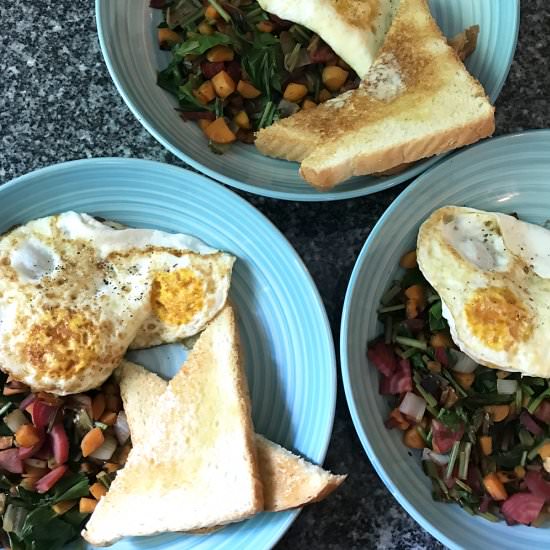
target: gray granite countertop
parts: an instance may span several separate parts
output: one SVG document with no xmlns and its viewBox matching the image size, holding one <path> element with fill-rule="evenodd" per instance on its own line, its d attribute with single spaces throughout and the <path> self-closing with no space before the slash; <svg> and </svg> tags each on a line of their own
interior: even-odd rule
<svg viewBox="0 0 550 550">
<path fill-rule="evenodd" d="M 180 161 L 161 147 L 141 126 L 126 107 L 111 81 L 99 51 L 92 0 L 1 0 L 0 5 L 0 182 L 53 163 L 86 157 L 113 156 L 139 157 L 181 165 Z M 337 410 L 333 436 L 326 463 L 333 471 L 349 473 L 350 479 L 330 499 L 304 510 L 277 547 L 282 550 L 302 548 L 334 549 L 375 548 L 441 548 L 439 544 L 416 524 L 396 502 L 374 472 L 356 436 L 339 381 Z M 240 193 L 280 228 L 305 261 L 323 297 L 337 343 L 341 310 L 348 279 L 359 251 L 375 222 L 404 186 L 365 198 L 331 203 L 299 203 L 283 202 Z M 507 82 L 497 104 L 497 134 L 503 134 L 533 128 L 550 127 L 550 8 L 545 0 L 522 0 L 522 20 L 517 53 Z"/>
</svg>

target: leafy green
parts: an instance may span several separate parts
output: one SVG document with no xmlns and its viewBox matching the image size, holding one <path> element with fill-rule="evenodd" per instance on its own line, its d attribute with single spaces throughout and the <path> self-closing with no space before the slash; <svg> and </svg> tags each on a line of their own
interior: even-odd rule
<svg viewBox="0 0 550 550">
<path fill-rule="evenodd" d="M 438 331 L 443 330 L 448 328 L 447 322 L 442 314 L 442 305 L 441 301 L 436 301 L 429 309 L 429 325 L 431 331 Z"/>
<path fill-rule="evenodd" d="M 38 550 L 55 550 L 63 548 L 65 544 L 79 535 L 79 529 L 58 517 L 50 506 L 46 505 L 36 508 L 27 515 L 20 537 L 25 544 L 27 549 Z"/>
<path fill-rule="evenodd" d="M 182 43 L 177 45 L 172 49 L 172 53 L 175 60 L 181 61 L 186 56 L 190 54 L 196 55 L 200 55 L 217 45 L 230 45 L 233 41 L 229 35 L 217 32 L 211 35 L 203 35 L 196 33 L 189 33 L 190 38 Z"/>
<path fill-rule="evenodd" d="M 71 475 L 70 475 L 63 478 L 56 484 L 51 503 L 54 504 L 61 501 L 77 499 L 78 498 L 87 496 L 89 493 L 89 482 L 86 476 L 76 473 Z"/>
<path fill-rule="evenodd" d="M 194 96 L 193 91 L 199 87 L 201 81 L 200 77 L 191 76 L 186 83 L 178 88 L 177 94 L 180 106 L 183 110 L 194 111 L 199 111 L 212 110 L 212 107 L 206 106 L 202 103 Z"/>
<path fill-rule="evenodd" d="M 457 430 L 462 422 L 463 420 L 459 414 L 455 410 L 451 410 L 442 408 L 437 418 L 447 427 L 452 430 Z"/>
<path fill-rule="evenodd" d="M 166 90 L 176 96 L 180 85 L 186 76 L 186 72 L 182 68 L 180 63 L 173 60 L 166 68 L 158 73 L 157 78 L 157 85 Z"/>
</svg>

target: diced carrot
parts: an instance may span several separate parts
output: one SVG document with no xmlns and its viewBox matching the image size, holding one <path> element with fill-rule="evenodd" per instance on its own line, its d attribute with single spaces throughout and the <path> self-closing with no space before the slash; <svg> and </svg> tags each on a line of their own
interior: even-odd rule
<svg viewBox="0 0 550 550">
<path fill-rule="evenodd" d="M 510 410 L 510 406 L 506 404 L 501 405 L 487 405 L 483 409 L 491 415 L 494 422 L 500 422 L 507 418 L 509 414 Z"/>
<path fill-rule="evenodd" d="M 415 284 L 407 288 L 404 293 L 407 298 L 411 300 L 414 300 L 420 303 L 423 303 L 425 299 L 423 286 L 419 284 Z"/>
<path fill-rule="evenodd" d="M 4 450 L 9 448 L 13 446 L 13 442 L 14 440 L 13 436 L 2 436 L 4 437 L 0 437 L 0 450 Z"/>
<path fill-rule="evenodd" d="M 483 454 L 487 456 L 491 455 L 493 450 L 493 444 L 492 437 L 487 435 L 485 436 L 481 436 L 479 439 L 480 446 Z"/>
<path fill-rule="evenodd" d="M 208 6 L 205 11 L 205 15 L 206 19 L 210 20 L 214 20 L 219 18 L 220 16 L 216 9 L 212 6 Z"/>
<path fill-rule="evenodd" d="M 327 89 L 334 92 L 340 89 L 346 81 L 348 77 L 349 72 L 337 66 L 326 66 L 322 72 L 322 79 L 323 83 Z"/>
<path fill-rule="evenodd" d="M 258 97 L 261 95 L 261 91 L 256 88 L 249 82 L 243 80 L 239 80 L 237 87 L 237 91 L 238 91 L 240 95 L 246 99 L 253 99 Z"/>
<path fill-rule="evenodd" d="M 59 502 L 53 505 L 52 508 L 54 512 L 58 515 L 62 515 L 64 514 L 75 506 L 77 501 L 75 500 L 67 500 L 65 501 Z"/>
<path fill-rule="evenodd" d="M 212 121 L 205 119 L 199 119 L 198 122 L 198 124 L 202 131 L 205 132 L 206 128 L 210 125 Z"/>
<path fill-rule="evenodd" d="M 98 501 L 92 498 L 81 498 L 79 502 L 79 512 L 85 514 L 90 514 L 94 511 Z"/>
<path fill-rule="evenodd" d="M 175 44 L 180 43 L 183 41 L 182 37 L 176 32 L 168 28 L 158 28 L 158 41 L 161 48 L 169 48 Z"/>
<path fill-rule="evenodd" d="M 517 478 L 522 479 L 525 477 L 526 473 L 526 471 L 524 467 L 520 465 L 519 465 L 514 468 L 514 472 L 517 477 Z"/>
<path fill-rule="evenodd" d="M 452 341 L 449 335 L 444 332 L 439 332 L 435 334 L 430 338 L 430 347 L 452 347 Z"/>
<path fill-rule="evenodd" d="M 105 394 L 99 393 L 92 399 L 92 415 L 94 420 L 99 420 L 105 410 L 106 402 L 105 398 Z"/>
<path fill-rule="evenodd" d="M 546 443 L 540 447 L 538 451 L 539 456 L 544 460 L 545 459 L 550 457 L 550 443 Z"/>
<path fill-rule="evenodd" d="M 205 132 L 209 139 L 211 139 L 213 142 L 222 144 L 235 142 L 236 136 L 234 132 L 229 128 L 223 117 L 219 117 L 214 121 L 206 128 Z"/>
<path fill-rule="evenodd" d="M 17 444 L 21 447 L 32 447 L 38 443 L 41 438 L 39 432 L 37 428 L 31 424 L 24 424 L 18 428 L 15 436 Z"/>
<path fill-rule="evenodd" d="M 508 472 L 502 471 L 497 471 L 496 474 L 501 483 L 505 484 L 515 480 L 517 478 L 516 477 Z"/>
<path fill-rule="evenodd" d="M 116 395 L 107 395 L 106 398 L 106 410 L 110 412 L 113 412 L 118 413 L 122 408 L 122 402 L 120 397 Z"/>
<path fill-rule="evenodd" d="M 107 491 L 106 487 L 101 483 L 100 482 L 96 482 L 90 486 L 90 492 L 95 499 L 98 500 L 104 496 L 106 495 Z"/>
<path fill-rule="evenodd" d="M 195 90 L 193 91 L 193 95 L 202 103 L 206 105 L 207 104 L 215 99 L 216 95 L 213 84 L 209 79 L 203 83 Z"/>
<path fill-rule="evenodd" d="M 307 95 L 308 91 L 307 87 L 303 84 L 291 82 L 286 86 L 283 96 L 285 100 L 296 103 L 300 101 Z"/>
<path fill-rule="evenodd" d="M 99 421 L 109 426 L 113 426 L 115 424 L 117 417 L 117 412 L 107 411 L 100 417 Z"/>
<path fill-rule="evenodd" d="M 115 463 L 109 462 L 103 466 L 103 469 L 108 473 L 112 473 L 120 469 L 120 465 Z"/>
<path fill-rule="evenodd" d="M 320 90 L 319 94 L 318 99 L 320 103 L 324 102 L 332 98 L 332 95 L 330 91 L 329 91 L 325 88 L 324 88 Z"/>
<path fill-rule="evenodd" d="M 235 83 L 229 74 L 224 70 L 222 70 L 212 77 L 211 81 L 213 85 L 215 91 L 218 96 L 223 99 L 229 96 L 235 91 L 236 87 Z"/>
<path fill-rule="evenodd" d="M 410 448 L 419 449 L 424 448 L 425 444 L 424 440 L 420 435 L 415 427 L 411 427 L 405 431 L 403 435 L 403 441 L 406 446 Z"/>
<path fill-rule="evenodd" d="M 403 415 L 399 409 L 400 408 L 396 408 L 394 409 L 393 409 L 389 416 L 395 423 L 396 427 L 397 427 L 401 430 L 407 430 L 410 426 L 410 424 Z"/>
<path fill-rule="evenodd" d="M 102 430 L 99 428 L 92 428 L 84 437 L 81 442 L 82 455 L 86 457 L 95 452 L 104 442 L 104 436 Z"/>
<path fill-rule="evenodd" d="M 241 128 L 245 129 L 249 129 L 251 127 L 250 120 L 247 113 L 243 110 L 236 114 L 234 118 L 234 122 Z"/>
<path fill-rule="evenodd" d="M 25 472 L 22 477 L 35 477 L 40 478 L 47 474 L 48 473 L 48 469 L 46 468 L 42 468 L 25 464 Z"/>
<path fill-rule="evenodd" d="M 40 477 L 34 476 L 30 476 L 28 477 L 24 477 L 21 481 L 19 485 L 19 486 L 28 491 L 30 491 L 34 492 L 36 487 L 36 483 L 39 481 Z"/>
<path fill-rule="evenodd" d="M 465 389 L 469 389 L 472 385 L 475 379 L 475 373 L 469 373 L 453 372 L 454 377 L 461 387 Z"/>
<path fill-rule="evenodd" d="M 302 109 L 307 110 L 317 107 L 317 104 L 312 100 L 307 98 L 303 101 L 302 105 Z"/>
<path fill-rule="evenodd" d="M 402 256 L 399 263 L 402 268 L 407 269 L 413 269 L 417 267 L 417 261 L 416 250 L 411 250 L 413 251 L 408 252 Z"/>
<path fill-rule="evenodd" d="M 483 482 L 486 489 L 489 494 L 493 499 L 497 501 L 501 501 L 506 500 L 508 496 L 506 490 L 504 486 L 495 472 L 487 474 L 483 479 Z"/>
<path fill-rule="evenodd" d="M 198 26 L 198 30 L 200 34 L 205 35 L 211 35 L 215 32 L 214 31 L 213 27 L 206 21 L 202 21 Z"/>
<path fill-rule="evenodd" d="M 217 45 L 212 48 L 207 52 L 206 57 L 209 62 L 221 62 L 232 61 L 234 58 L 234 53 L 233 49 L 225 45 Z"/>
<path fill-rule="evenodd" d="M 273 32 L 274 28 L 274 26 L 272 22 L 267 20 L 262 20 L 256 24 L 256 27 L 260 32 L 269 33 Z"/>
</svg>

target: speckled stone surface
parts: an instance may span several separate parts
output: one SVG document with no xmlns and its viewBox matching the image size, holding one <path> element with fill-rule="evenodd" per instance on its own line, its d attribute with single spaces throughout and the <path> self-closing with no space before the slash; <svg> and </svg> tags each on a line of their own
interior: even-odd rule
<svg viewBox="0 0 550 550">
<path fill-rule="evenodd" d="M 38 0 L 31 2 L 0 0 L 0 183 L 38 168 L 65 160 L 96 156 L 132 156 L 182 164 L 150 137 L 128 110 L 112 84 L 99 51 L 91 0 Z M 350 474 L 349 481 L 327 501 L 307 508 L 277 546 L 282 550 L 308 548 L 342 550 L 364 548 L 433 549 L 442 547 L 409 517 L 384 487 L 366 458 L 353 427 L 340 383 L 334 432 L 326 463 L 330 469 Z M 325 302 L 337 343 L 341 309 L 348 279 L 361 246 L 379 217 L 404 186 L 374 196 L 350 201 L 311 204 L 282 202 L 241 193 L 282 230 L 308 266 Z M 550 127 L 550 8 L 545 0 L 523 0 L 521 28 L 517 53 L 506 85 L 497 103 L 497 135 L 526 129 Z"/>
</svg>

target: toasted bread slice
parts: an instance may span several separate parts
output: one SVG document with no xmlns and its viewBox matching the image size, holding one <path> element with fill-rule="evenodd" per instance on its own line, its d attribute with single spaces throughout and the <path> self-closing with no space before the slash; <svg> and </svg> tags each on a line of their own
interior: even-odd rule
<svg viewBox="0 0 550 550">
<path fill-rule="evenodd" d="M 108 545 L 125 536 L 141 536 L 170 531 L 186 531 L 205 528 L 241 520 L 263 510 L 262 486 L 259 477 L 246 379 L 241 364 L 237 328 L 232 309 L 228 305 L 203 332 L 182 369 L 169 384 L 153 412 L 148 436 L 132 449 L 125 467 L 119 472 L 106 496 L 101 499 L 82 534 L 87 541 L 98 546 Z"/>
<path fill-rule="evenodd" d="M 259 470 L 264 492 L 264 510 L 269 511 L 279 511 L 302 506 L 326 497 L 343 482 L 346 476 L 333 474 L 307 461 L 260 435 L 255 436 Z M 116 372 L 120 385 L 123 402 L 134 446 L 138 446 L 148 439 L 151 429 L 148 425 L 155 416 L 154 412 L 169 384 L 157 375 L 136 364 L 124 362 Z"/>
<path fill-rule="evenodd" d="M 362 77 L 366 74 L 372 64 L 389 28 L 398 6 L 400 0 L 259 0 L 260 6 L 267 11 L 285 20 L 300 24 L 315 32 L 348 64 Z"/>
<path fill-rule="evenodd" d="M 494 130 L 494 110 L 480 84 L 469 74 L 455 51 L 447 42 L 431 15 L 426 0 L 401 0 L 399 9 L 376 60 L 359 88 L 345 93 L 312 109 L 303 110 L 257 133 L 256 145 L 260 151 L 268 155 L 301 162 L 300 172 L 304 179 L 320 190 L 327 190 L 353 176 L 383 172 L 404 163 L 411 162 L 475 142 L 492 134 Z"/>
</svg>

